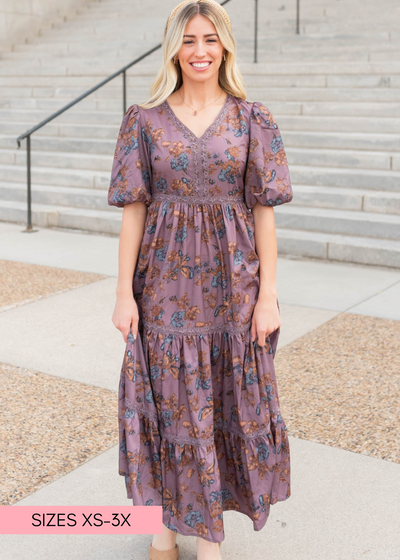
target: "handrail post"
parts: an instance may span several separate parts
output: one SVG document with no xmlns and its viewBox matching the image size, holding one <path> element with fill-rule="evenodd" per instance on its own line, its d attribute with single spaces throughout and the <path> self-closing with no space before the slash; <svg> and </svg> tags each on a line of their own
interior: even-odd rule
<svg viewBox="0 0 400 560">
<path fill-rule="evenodd" d="M 254 44 L 254 63 L 257 63 L 257 46 L 258 22 L 258 0 L 255 0 L 255 25 Z"/>
<path fill-rule="evenodd" d="M 299 27 L 300 29 L 300 20 L 299 16 L 300 4 L 300 0 L 297 0 L 297 6 L 296 23 L 296 34 L 299 34 L 300 32 Z"/>
<path fill-rule="evenodd" d="M 26 146 L 27 156 L 27 221 L 28 221 L 26 229 L 24 232 L 32 232 L 38 230 L 33 230 L 32 225 L 31 197 L 31 143 L 30 141 L 31 139 L 29 134 L 26 138 L 27 142 Z"/>
<path fill-rule="evenodd" d="M 125 115 L 127 110 L 126 93 L 126 71 L 123 71 L 123 115 Z"/>
</svg>

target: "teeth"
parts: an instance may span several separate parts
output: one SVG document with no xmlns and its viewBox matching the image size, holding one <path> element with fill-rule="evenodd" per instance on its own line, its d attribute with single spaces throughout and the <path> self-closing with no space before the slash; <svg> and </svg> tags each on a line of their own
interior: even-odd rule
<svg viewBox="0 0 400 560">
<path fill-rule="evenodd" d="M 204 67 L 209 66 L 210 63 L 208 62 L 204 63 L 193 63 L 191 64 L 195 67 L 201 68 Z"/>
</svg>

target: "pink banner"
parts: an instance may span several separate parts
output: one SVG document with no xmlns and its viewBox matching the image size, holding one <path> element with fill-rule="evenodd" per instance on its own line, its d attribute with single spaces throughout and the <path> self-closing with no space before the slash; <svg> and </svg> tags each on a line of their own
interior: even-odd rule
<svg viewBox="0 0 400 560">
<path fill-rule="evenodd" d="M 158 534 L 162 534 L 162 506 L 20 506 L 0 506 L 0 534 Z"/>
</svg>

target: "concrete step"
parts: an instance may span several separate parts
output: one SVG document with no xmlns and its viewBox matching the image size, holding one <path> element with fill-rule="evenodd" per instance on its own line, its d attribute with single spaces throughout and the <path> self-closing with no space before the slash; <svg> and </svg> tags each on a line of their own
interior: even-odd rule
<svg viewBox="0 0 400 560">
<path fill-rule="evenodd" d="M 331 149 L 304 147 L 292 147 L 286 141 L 286 136 L 283 137 L 286 150 L 287 158 L 291 165 L 297 165 L 317 167 L 333 167 L 359 169 L 365 171 L 369 169 L 378 170 L 389 170 L 393 169 L 393 159 L 398 159 L 400 163 L 400 153 L 396 154 L 389 152 L 379 152 L 363 150 L 337 149 Z"/>
<path fill-rule="evenodd" d="M 246 89 L 248 99 L 252 100 L 257 99 L 275 99 L 280 101 L 327 102 L 394 102 L 399 103 L 399 96 L 396 88 L 360 88 L 358 89 L 350 88 L 256 88 L 249 84 Z"/>
<path fill-rule="evenodd" d="M 35 132 L 35 136 L 38 135 L 71 137 L 100 138 L 117 138 L 119 129 L 119 125 L 89 125 L 73 123 L 72 124 L 64 123 L 56 124 L 57 120 L 53 120 Z M 16 137 L 32 127 L 32 123 L 24 123 L 4 122 L 0 124 L 0 134 L 12 134 Z"/>
<path fill-rule="evenodd" d="M 339 35 L 342 32 L 352 32 L 353 23 L 346 25 L 343 21 L 339 21 L 336 23 L 332 23 L 328 25 L 318 22 L 307 24 L 302 24 L 300 29 L 302 34 L 318 37 Z M 396 20 L 394 17 L 394 21 L 390 22 L 376 23 L 374 28 L 379 32 L 387 33 L 388 37 L 391 30 L 395 31 L 399 28 L 396 25 Z M 371 21 L 365 22 L 357 21 L 357 32 L 365 34 L 371 32 Z"/>
<path fill-rule="evenodd" d="M 78 110 L 71 108 L 57 117 L 57 122 L 68 123 L 87 123 L 87 122 L 95 124 L 119 124 L 122 117 L 122 111 L 117 111 L 110 112 L 104 111 L 88 111 Z M 34 109 L 30 110 L 24 109 L 4 109 L 0 108 L 0 121 L 5 122 L 19 122 L 30 123 L 34 125 L 46 119 L 51 113 L 47 110 L 42 110 Z"/>
<path fill-rule="evenodd" d="M 289 164 L 291 180 L 295 184 L 299 184 L 315 186 L 325 186 L 358 189 L 383 190 L 393 192 L 400 192 L 400 170 L 389 171 L 381 170 L 365 170 L 345 168 L 329 167 L 316 167 L 296 165 Z"/>
<path fill-rule="evenodd" d="M 324 149 L 346 150 L 351 151 L 356 150 L 361 152 L 368 151 L 378 155 L 382 152 L 390 152 L 396 155 L 400 150 L 400 134 L 378 134 L 380 133 L 368 134 L 355 132 L 351 132 L 312 131 L 304 131 L 298 130 L 294 131 L 285 129 L 282 133 L 284 136 L 284 142 L 285 148 L 292 147 L 296 147 L 306 149 L 312 149 L 317 147 Z"/>
<path fill-rule="evenodd" d="M 381 214 L 372 212 L 360 211 L 341 210 L 290 205 L 283 205 L 275 215 L 275 222 L 278 228 L 323 232 L 327 233 L 366 237 L 390 239 L 400 241 L 400 215 Z"/>
<path fill-rule="evenodd" d="M 400 242 L 387 239 L 360 237 L 321 232 L 286 229 L 277 226 L 276 230 L 278 249 L 278 254 L 332 261 L 364 264 L 378 266 L 385 266 L 400 269 Z"/>
<path fill-rule="evenodd" d="M 93 153 L 63 152 L 37 150 L 31 154 L 33 162 L 36 167 L 51 167 L 72 170 L 79 170 L 83 169 L 88 170 L 107 171 L 111 172 L 113 151 L 107 154 L 101 155 Z M 26 164 L 26 150 L 0 149 L 0 166 L 3 164 L 15 164 L 18 166 L 22 166 Z"/>
<path fill-rule="evenodd" d="M 31 176 L 32 184 L 56 185 L 73 187 L 90 188 L 108 188 L 110 180 L 111 170 L 111 166 L 109 172 L 103 171 L 79 169 L 60 169 L 52 167 L 42 167 L 32 166 L 31 171 Z M 22 183 L 26 181 L 26 165 L 9 165 L 3 164 L 1 167 L 1 178 L 3 182 L 15 183 Z M 110 164 L 112 166 L 112 158 Z"/>
<path fill-rule="evenodd" d="M 108 211 L 112 211 L 112 207 L 108 205 L 107 195 L 108 189 L 86 188 L 52 185 L 35 184 L 31 185 L 32 193 L 32 200 L 35 204 L 68 207 L 75 208 L 98 209 Z M 26 206 L 27 196 L 27 183 L 13 183 L 0 181 L 0 201 L 17 202 L 23 202 Z"/>
<path fill-rule="evenodd" d="M 334 117 L 295 115 L 274 115 L 274 116 L 279 125 L 281 131 L 287 130 L 298 131 L 319 131 L 344 132 L 351 131 L 360 133 L 363 132 L 372 134 L 377 133 L 399 133 L 400 129 L 400 119 L 380 118 L 371 117 L 369 120 L 362 117 Z"/>
<path fill-rule="evenodd" d="M 61 152 L 68 152 L 71 156 L 76 153 L 89 155 L 93 154 L 112 158 L 116 144 L 117 136 L 113 139 L 81 138 L 68 138 L 36 135 L 36 132 L 31 139 L 32 161 L 37 162 L 36 156 L 40 151 L 48 153 L 48 157 L 52 159 L 54 152 L 57 156 Z M 15 150 L 17 145 L 15 136 L 4 135 L 0 135 L 0 149 Z M 25 160 L 26 156 L 26 142 L 22 141 L 21 146 L 17 151 Z"/>
<path fill-rule="evenodd" d="M 72 208 L 54 205 L 32 203 L 32 223 L 37 226 L 42 227 L 53 227 L 77 229 L 99 233 L 115 234 L 119 234 L 121 225 L 122 209 L 116 208 L 113 212 L 108 211 L 79 208 Z M 8 201 L 0 200 L 0 220 L 10 222 L 25 224 L 27 223 L 27 204 L 23 202 Z"/>
<path fill-rule="evenodd" d="M 370 212 L 385 214 L 400 215 L 400 192 L 376 191 L 372 191 L 364 189 L 338 188 L 334 187 L 302 185 L 297 184 L 293 186 L 295 193 L 291 205 L 295 206 L 344 210 L 350 210 L 362 212 Z"/>
</svg>

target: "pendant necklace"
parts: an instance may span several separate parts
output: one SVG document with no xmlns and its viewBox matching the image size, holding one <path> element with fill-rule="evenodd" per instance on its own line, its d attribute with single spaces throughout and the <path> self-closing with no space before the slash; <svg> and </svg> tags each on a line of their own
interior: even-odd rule
<svg viewBox="0 0 400 560">
<path fill-rule="evenodd" d="M 187 105 L 190 109 L 191 108 L 193 112 L 193 116 L 196 116 L 198 112 L 204 109 L 204 108 L 218 100 L 221 96 L 223 92 L 223 90 L 221 90 L 221 94 L 212 102 L 206 105 L 201 109 L 195 110 L 186 103 L 183 98 L 181 92 L 180 88 L 179 90 L 180 95 L 182 99 L 182 100 L 186 106 Z"/>
</svg>

